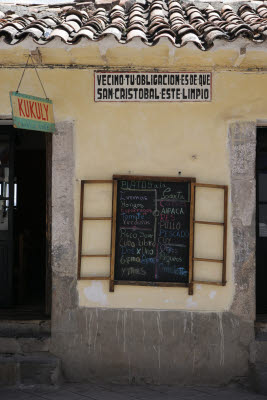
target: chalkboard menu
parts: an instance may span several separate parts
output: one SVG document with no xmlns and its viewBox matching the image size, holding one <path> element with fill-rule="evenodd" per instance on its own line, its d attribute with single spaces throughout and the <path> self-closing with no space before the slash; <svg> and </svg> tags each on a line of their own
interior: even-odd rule
<svg viewBox="0 0 267 400">
<path fill-rule="evenodd" d="M 188 284 L 189 274 L 190 212 L 190 185 L 194 178 L 155 178 L 147 177 L 115 176 L 117 190 L 116 203 L 116 228 L 114 275 L 114 281 L 122 283 L 133 282 L 139 283 L 143 282 L 156 283 L 181 283 Z"/>
</svg>

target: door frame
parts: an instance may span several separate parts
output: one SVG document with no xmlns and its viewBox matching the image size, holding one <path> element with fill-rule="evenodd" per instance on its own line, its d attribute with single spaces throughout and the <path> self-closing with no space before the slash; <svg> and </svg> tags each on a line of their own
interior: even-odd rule
<svg viewBox="0 0 267 400">
<path fill-rule="evenodd" d="M 45 312 L 46 316 L 51 316 L 52 303 L 52 280 L 51 257 L 52 229 L 52 134 L 43 132 L 45 136 L 46 150 L 46 263 L 45 298 Z M 2 126 L 13 126 L 13 120 L 9 117 L 0 117 L 0 130 Z M 13 259 L 13 253 L 12 256 Z"/>
<path fill-rule="evenodd" d="M 13 239 L 14 231 L 14 223 L 13 225 L 14 217 L 14 141 L 15 137 L 14 132 L 3 131 L 2 133 L 6 136 L 9 149 L 8 166 L 9 173 L 8 174 L 9 193 L 8 196 L 9 200 L 8 213 L 8 228 L 6 231 L 2 231 L 1 240 L 7 243 L 7 256 L 8 260 L 7 265 L 7 277 L 6 286 L 7 294 L 5 303 L 3 303 L 1 307 L 6 309 L 12 307 L 14 299 L 13 286 L 13 273 L 14 251 L 14 243 Z M 5 124 L 1 126 L 10 126 Z"/>
<path fill-rule="evenodd" d="M 46 149 L 46 271 L 45 294 L 45 313 L 47 316 L 51 316 L 52 304 L 52 274 L 51 259 L 52 237 L 52 133 L 45 133 Z"/>
</svg>

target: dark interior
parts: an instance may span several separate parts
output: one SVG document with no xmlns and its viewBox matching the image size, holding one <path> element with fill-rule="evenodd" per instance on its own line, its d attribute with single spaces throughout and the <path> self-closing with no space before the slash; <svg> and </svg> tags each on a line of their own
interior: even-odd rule
<svg viewBox="0 0 267 400">
<path fill-rule="evenodd" d="M 1 297 L 0 310 L 0 317 L 13 315 L 18 318 L 20 314 L 26 317 L 35 314 L 44 314 L 45 310 L 46 270 L 46 142 L 44 133 L 15 129 L 11 127 L 3 127 L 1 137 L 4 133 L 13 136 L 13 143 L 9 142 L 9 187 L 14 186 L 14 194 L 10 193 L 10 197 L 7 210 L 9 218 L 8 227 L 9 232 L 6 242 L 0 240 L 0 247 L 7 246 L 10 257 L 6 257 L 4 262 L 0 258 L 0 265 L 2 261 L 1 275 L 7 276 L 4 269 L 8 268 L 8 277 L 5 282 L 9 282 L 6 298 Z"/>
<path fill-rule="evenodd" d="M 37 132 L 21 132 L 16 136 L 15 149 L 15 176 L 17 180 L 17 206 L 14 213 L 14 229 L 16 249 L 15 251 L 16 257 L 14 276 L 14 287 L 16 296 L 15 303 L 21 305 L 27 305 L 42 306 L 45 302 L 45 244 L 46 222 L 46 174 L 45 139 L 44 134 Z"/>
<path fill-rule="evenodd" d="M 256 193 L 256 215 L 257 213 L 256 224 L 256 314 L 261 316 L 266 315 L 267 318 L 267 292 L 266 288 L 267 276 L 267 127 L 257 129 L 257 146 L 256 169 L 257 188 Z"/>
</svg>

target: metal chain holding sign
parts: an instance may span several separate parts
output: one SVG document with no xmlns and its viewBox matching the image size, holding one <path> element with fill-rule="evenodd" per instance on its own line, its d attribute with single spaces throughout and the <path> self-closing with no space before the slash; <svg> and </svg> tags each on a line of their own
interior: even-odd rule
<svg viewBox="0 0 267 400">
<path fill-rule="evenodd" d="M 27 66 L 29 62 L 30 57 L 32 61 L 32 63 L 33 65 L 37 76 L 41 85 L 43 91 L 45 95 L 46 99 L 48 99 L 48 97 L 46 93 L 42 82 L 39 75 L 35 64 L 33 58 L 31 54 L 30 53 L 28 57 L 23 71 L 20 81 L 18 85 L 18 87 L 16 91 L 18 94 L 19 89 L 23 79 Z"/>
</svg>

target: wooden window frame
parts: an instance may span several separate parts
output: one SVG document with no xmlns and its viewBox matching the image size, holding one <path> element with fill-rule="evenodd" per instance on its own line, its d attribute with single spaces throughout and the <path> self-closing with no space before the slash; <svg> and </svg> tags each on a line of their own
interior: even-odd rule
<svg viewBox="0 0 267 400">
<path fill-rule="evenodd" d="M 226 284 L 226 270 L 227 248 L 227 233 L 228 211 L 228 185 L 222 185 L 210 184 L 196 183 L 196 182 L 192 184 L 191 201 L 191 213 L 192 217 L 190 227 L 190 238 L 192 245 L 190 248 L 191 250 L 190 256 L 191 274 L 189 274 L 189 295 L 193 295 L 193 284 L 203 284 L 225 286 Z M 217 226 L 223 226 L 223 259 L 196 258 L 194 254 L 194 242 L 195 224 L 201 224 Z M 224 214 L 223 218 L 224 222 L 215 222 L 199 220 L 195 220 L 195 197 L 196 188 L 201 188 L 199 187 L 210 189 L 218 189 L 224 191 Z M 194 280 L 194 261 L 210 262 L 222 264 L 222 281 L 214 281 Z"/>
<path fill-rule="evenodd" d="M 115 272 L 116 232 L 117 205 L 117 183 L 119 180 L 138 181 L 147 181 L 170 182 L 187 182 L 190 186 L 190 219 L 189 226 L 191 226 L 191 221 L 193 217 L 191 213 L 192 189 L 192 184 L 196 182 L 196 178 L 190 177 L 174 177 L 152 176 L 126 175 L 113 175 L 113 207 L 112 230 L 112 240 L 110 274 L 110 292 L 114 292 L 114 285 L 130 285 L 160 287 L 188 287 L 189 283 L 177 282 L 170 282 L 138 281 L 114 280 Z M 189 235 L 189 255 L 190 253 L 190 249 L 193 243 Z M 192 265 L 190 265 L 190 256 L 189 258 L 189 272 L 191 268 L 192 270 Z"/>
<path fill-rule="evenodd" d="M 123 175 L 113 175 L 113 180 L 81 180 L 79 232 L 78 255 L 78 261 L 77 280 L 109 280 L 109 291 L 114 293 L 114 285 L 121 285 L 155 286 L 168 287 L 188 287 L 188 294 L 193 296 L 193 288 L 194 284 L 204 284 L 226 286 L 226 267 L 227 245 L 227 227 L 228 195 L 228 186 L 222 185 L 196 183 L 196 178 L 190 177 L 174 177 Z M 117 205 L 118 180 L 154 181 L 167 182 L 186 182 L 190 183 L 190 221 L 189 225 L 190 229 L 189 238 L 189 275 L 188 282 L 160 282 L 138 281 L 115 280 L 115 263 L 116 241 Z M 194 255 L 194 242 L 195 224 L 201 224 L 223 226 L 224 231 L 223 236 L 223 260 L 203 258 L 196 258 Z M 110 254 L 82 254 L 83 220 L 92 221 L 107 220 L 111 221 L 111 249 Z M 220 189 L 224 190 L 224 222 L 215 222 L 195 220 L 195 192 L 198 187 L 214 189 Z M 112 217 L 84 217 L 83 208 L 84 210 L 84 188 L 86 184 L 112 184 Z M 81 276 L 81 262 L 83 257 L 92 257 L 90 258 L 106 257 L 110 258 L 110 276 Z M 219 282 L 194 280 L 194 261 L 214 262 L 222 264 L 222 281 Z"/>
<path fill-rule="evenodd" d="M 79 232 L 78 253 L 78 261 L 77 280 L 110 280 L 110 276 L 95 276 L 85 277 L 81 276 L 81 263 L 83 257 L 91 258 L 108 257 L 112 256 L 109 254 L 82 254 L 83 227 L 83 221 L 87 220 L 88 221 L 99 221 L 108 220 L 112 221 L 112 217 L 101 217 L 103 216 L 95 217 L 84 217 L 84 188 L 86 184 L 103 184 L 107 183 L 109 184 L 113 184 L 113 180 L 81 180 L 80 204 Z"/>
</svg>

